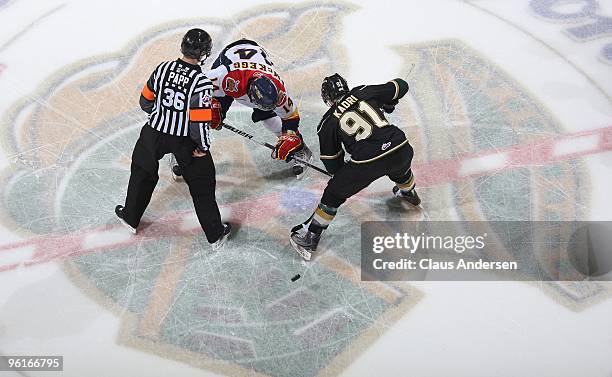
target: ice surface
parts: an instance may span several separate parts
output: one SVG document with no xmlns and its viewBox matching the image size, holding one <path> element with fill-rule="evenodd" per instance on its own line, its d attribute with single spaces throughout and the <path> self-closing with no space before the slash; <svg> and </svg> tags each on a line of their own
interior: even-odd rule
<svg viewBox="0 0 612 377">
<path fill-rule="evenodd" d="M 147 375 L 311 376 L 434 375 L 514 375 L 525 374 L 565 376 L 611 376 L 610 285 L 601 284 L 366 283 L 359 280 L 360 223 L 370 220 L 610 220 L 610 151 L 612 147 L 612 90 L 609 34 L 574 29 L 595 22 L 595 14 L 612 18 L 610 2 L 589 2 L 503 1 L 361 2 L 224 3 L 216 6 L 196 1 L 180 1 L 155 8 L 143 1 L 105 3 L 13 0 L 0 1 L 0 102 L 3 155 L 0 249 L 0 354 L 64 354 L 65 376 Z M 138 106 L 138 94 L 150 72 L 161 60 L 177 58 L 177 45 L 186 28 L 204 26 L 214 37 L 213 57 L 226 44 L 242 36 L 259 41 L 268 51 L 300 107 L 302 134 L 318 157 L 316 127 L 325 108 L 318 95 L 322 77 L 338 71 L 353 85 L 379 83 L 403 76 L 412 88 L 390 119 L 406 132 L 415 150 L 414 169 L 423 210 L 408 209 L 391 197 L 391 182 L 382 178 L 345 204 L 320 243 L 320 256 L 314 263 L 303 263 L 289 247 L 288 229 L 306 219 L 318 202 L 327 178 L 311 170 L 301 182 L 292 177 L 289 165 L 270 160 L 269 151 L 228 131 L 214 132 L 213 151 L 217 173 L 217 198 L 224 218 L 235 223 L 237 231 L 223 251 L 213 253 L 199 229 L 186 184 L 172 181 L 166 158 L 160 162 L 160 179 L 137 236 L 130 236 L 116 221 L 113 208 L 124 201 L 132 149 L 145 118 Z M 250 111 L 234 103 L 227 122 L 270 143 L 275 137 L 250 120 Z"/>
</svg>

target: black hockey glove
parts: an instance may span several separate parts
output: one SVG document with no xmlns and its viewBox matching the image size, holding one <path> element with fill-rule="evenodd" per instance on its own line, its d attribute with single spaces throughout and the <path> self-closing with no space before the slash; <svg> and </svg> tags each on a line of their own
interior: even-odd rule
<svg viewBox="0 0 612 377">
<path fill-rule="evenodd" d="M 382 110 L 385 112 L 390 114 L 391 113 L 395 110 L 395 106 L 398 104 L 398 100 L 395 100 L 391 102 L 386 104 L 383 104 L 382 106 Z"/>
</svg>

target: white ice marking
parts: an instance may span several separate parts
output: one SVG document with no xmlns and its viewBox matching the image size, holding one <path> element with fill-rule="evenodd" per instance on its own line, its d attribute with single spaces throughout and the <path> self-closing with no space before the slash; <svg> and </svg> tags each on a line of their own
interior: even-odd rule
<svg viewBox="0 0 612 377">
<path fill-rule="evenodd" d="M 86 236 L 83 243 L 83 249 L 89 249 L 98 248 L 111 245 L 116 244 L 129 240 L 132 235 L 131 233 L 126 231 L 123 227 L 119 228 L 113 229 L 93 233 Z"/>
<path fill-rule="evenodd" d="M 282 296 L 279 298 L 267 304 L 266 303 L 266 308 L 271 308 L 291 297 L 303 291 L 306 291 L 306 288 L 302 287 L 300 287 L 294 290 L 293 290 L 287 294 Z"/>
<path fill-rule="evenodd" d="M 13 264 L 25 261 L 30 260 L 35 250 L 35 246 L 25 246 L 18 248 L 5 250 L 0 252 L 0 268 Z"/>
<path fill-rule="evenodd" d="M 267 251 L 263 249 L 259 249 L 262 251 L 266 254 L 272 258 L 276 260 L 277 260 L 279 259 Z"/>
<path fill-rule="evenodd" d="M 294 335 L 298 336 L 302 334 L 311 328 L 316 326 L 320 323 L 334 316 L 339 313 L 342 313 L 348 317 L 350 317 L 350 315 L 343 309 L 345 308 L 337 308 L 332 310 L 331 310 L 324 314 L 319 318 L 294 331 Z"/>
<path fill-rule="evenodd" d="M 495 153 L 464 160 L 461 164 L 461 167 L 458 174 L 461 176 L 468 176 L 474 174 L 493 170 L 502 168 L 506 165 L 508 158 L 507 153 Z"/>
<path fill-rule="evenodd" d="M 587 135 L 558 141 L 555 145 L 553 151 L 553 156 L 561 156 L 565 155 L 578 153 L 595 150 L 598 148 L 599 143 L 600 139 L 600 135 L 596 134 L 591 135 Z"/>
<path fill-rule="evenodd" d="M 221 217 L 223 220 L 228 219 L 232 217 L 232 210 L 230 206 L 223 206 L 225 207 L 220 207 L 219 209 Z"/>
<path fill-rule="evenodd" d="M 242 337 L 226 335 L 202 330 L 194 330 L 193 333 L 203 338 L 222 340 L 229 342 L 242 344 L 248 348 L 248 352 L 250 351 L 251 355 L 256 356 L 256 351 L 253 342 L 250 340 Z M 219 344 L 219 342 L 215 342 L 215 346 Z"/>
<path fill-rule="evenodd" d="M 194 229 L 200 226 L 197 216 L 194 211 L 193 213 L 189 213 L 184 215 L 182 219 L 181 230 L 184 231 L 189 231 Z"/>
</svg>

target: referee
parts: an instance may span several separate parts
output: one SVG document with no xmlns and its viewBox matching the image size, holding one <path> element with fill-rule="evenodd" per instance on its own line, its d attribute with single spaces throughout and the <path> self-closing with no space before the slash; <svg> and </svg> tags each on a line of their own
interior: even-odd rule
<svg viewBox="0 0 612 377">
<path fill-rule="evenodd" d="M 208 33 L 201 29 L 191 29 L 184 35 L 181 46 L 182 57 L 176 60 L 163 62 L 157 66 L 143 88 L 140 98 L 140 107 L 149 114 L 148 122 L 142 128 L 132 155 L 131 172 L 124 206 L 118 205 L 114 211 L 121 221 L 134 235 L 158 181 L 159 160 L 168 153 L 173 153 L 183 172 L 183 177 L 189 188 L 198 218 L 208 241 L 215 250 L 223 246 L 231 230 L 230 223 L 222 223 L 215 195 L 215 167 L 210 151 L 209 128 L 218 128 L 220 121 L 219 110 L 212 100 L 212 82 L 202 73 L 199 63 L 208 57 L 212 48 L 212 42 Z"/>
</svg>

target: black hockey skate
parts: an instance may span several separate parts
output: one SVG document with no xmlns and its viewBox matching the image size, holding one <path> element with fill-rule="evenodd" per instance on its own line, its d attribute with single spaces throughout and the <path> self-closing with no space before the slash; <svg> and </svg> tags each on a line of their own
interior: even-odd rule
<svg viewBox="0 0 612 377">
<path fill-rule="evenodd" d="M 308 231 L 304 232 L 295 232 L 291 234 L 290 238 L 290 242 L 293 247 L 300 256 L 306 261 L 310 261 L 314 252 L 315 252 L 319 242 L 320 236 L 313 232 Z"/>
<path fill-rule="evenodd" d="M 225 244 L 231 232 L 232 227 L 230 223 L 223 223 L 224 228 L 221 236 L 218 240 L 211 244 L 212 250 L 216 251 L 220 250 Z"/>
<path fill-rule="evenodd" d="M 415 189 L 414 188 L 410 191 L 407 193 L 400 190 L 398 186 L 394 186 L 393 189 L 393 193 L 396 197 L 404 199 L 406 201 L 414 206 L 419 206 L 421 202 L 421 200 L 418 195 Z"/>
<path fill-rule="evenodd" d="M 169 161 L 169 165 L 171 170 L 172 177 L 174 181 L 179 181 L 182 177 L 182 168 L 178 164 L 173 154 L 172 153 Z"/>
<path fill-rule="evenodd" d="M 172 168 L 172 173 L 177 177 L 181 177 L 182 175 L 182 170 L 180 166 L 178 165 L 174 165 Z"/>
<path fill-rule="evenodd" d="M 136 228 L 127 223 L 128 222 L 124 220 L 123 211 L 124 207 L 118 204 L 115 208 L 115 213 L 119 219 L 121 223 L 129 229 L 132 234 L 136 234 Z"/>
</svg>

